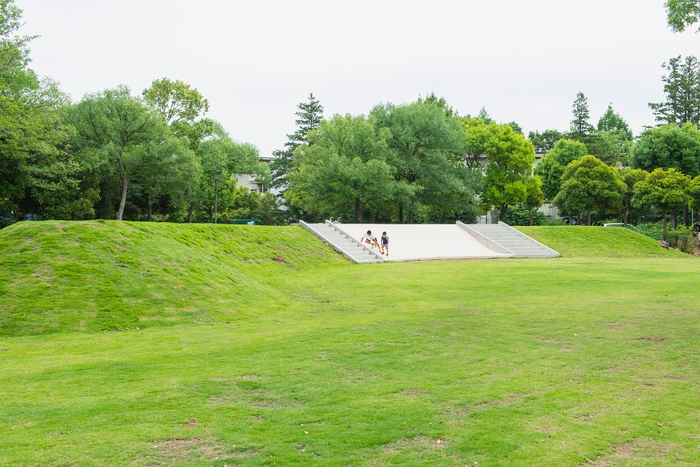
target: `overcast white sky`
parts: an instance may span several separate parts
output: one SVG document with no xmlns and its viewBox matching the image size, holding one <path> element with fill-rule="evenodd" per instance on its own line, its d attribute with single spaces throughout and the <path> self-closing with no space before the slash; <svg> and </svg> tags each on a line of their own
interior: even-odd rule
<svg viewBox="0 0 700 467">
<path fill-rule="evenodd" d="M 580 90 L 588 97 L 594 124 L 610 102 L 636 132 L 655 121 L 646 103 L 664 101 L 661 64 L 676 55 L 700 55 L 700 33 L 673 34 L 666 25 L 663 0 L 585 0 L 415 1 L 247 0 L 15 0 L 24 11 L 24 34 L 40 34 L 32 44 L 32 66 L 39 74 L 56 78 L 75 101 L 85 94 L 125 83 L 137 95 L 157 78 L 179 79 L 199 89 L 211 103 L 210 117 L 222 122 L 234 139 L 255 144 L 264 156 L 283 146 L 287 133 L 293 132 L 296 107 L 312 91 L 324 107 L 326 118 L 336 113 L 366 114 L 379 102 L 408 103 L 431 92 L 444 97 L 461 114 L 476 114 L 482 106 L 499 122 L 517 121 L 525 130 L 568 129 L 573 99 Z"/>
</svg>

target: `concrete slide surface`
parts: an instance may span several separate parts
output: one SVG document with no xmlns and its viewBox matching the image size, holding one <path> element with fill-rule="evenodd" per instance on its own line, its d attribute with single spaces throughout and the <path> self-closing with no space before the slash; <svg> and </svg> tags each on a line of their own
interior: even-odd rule
<svg viewBox="0 0 700 467">
<path fill-rule="evenodd" d="M 460 227 L 454 224 L 436 225 L 414 224 L 342 224 L 334 224 L 334 226 L 350 236 L 358 240 L 369 230 L 380 240 L 382 232 L 386 231 L 390 241 L 389 256 L 385 256 L 386 260 L 393 261 L 429 260 L 438 259 L 472 259 L 505 258 L 512 256 L 506 254 L 495 252 L 484 245 Z"/>
</svg>

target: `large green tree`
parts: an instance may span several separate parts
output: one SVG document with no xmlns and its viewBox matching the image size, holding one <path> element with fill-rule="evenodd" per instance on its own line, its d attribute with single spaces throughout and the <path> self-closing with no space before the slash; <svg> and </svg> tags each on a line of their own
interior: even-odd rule
<svg viewBox="0 0 700 467">
<path fill-rule="evenodd" d="M 151 87 L 143 91 L 144 100 L 161 113 L 166 124 L 170 126 L 173 135 L 187 138 L 192 149 L 196 150 L 200 142 L 206 137 L 212 134 L 214 123 L 211 119 L 204 118 L 209 109 L 209 102 L 198 90 L 179 80 L 173 81 L 167 78 L 152 81 Z"/>
<path fill-rule="evenodd" d="M 608 108 L 598 121 L 595 142 L 593 146 L 592 151 L 597 157 L 609 165 L 614 165 L 617 163 L 627 163 L 629 154 L 633 145 L 633 134 L 629 127 L 628 123 L 612 108 L 612 104 L 609 104 Z"/>
<path fill-rule="evenodd" d="M 634 187 L 636 183 L 645 180 L 648 174 L 649 173 L 641 169 L 634 169 L 630 167 L 625 167 L 620 165 L 616 167 L 621 179 L 625 183 L 626 187 L 623 197 L 623 201 L 621 207 L 621 211 L 623 216 L 623 220 L 625 227 L 628 223 L 628 220 L 632 199 L 634 195 Z"/>
<path fill-rule="evenodd" d="M 700 175 L 700 132 L 691 122 L 681 126 L 674 124 L 663 125 L 644 131 L 640 138 L 631 150 L 631 163 L 633 167 L 651 171 L 657 168 L 667 169 L 672 168 L 691 176 Z"/>
<path fill-rule="evenodd" d="M 308 98 L 308 102 L 303 102 L 297 105 L 298 110 L 294 113 L 297 115 L 295 132 L 287 135 L 288 140 L 284 145 L 284 149 L 274 151 L 272 155 L 276 158 L 270 163 L 271 177 L 271 183 L 272 187 L 280 189 L 282 195 L 286 189 L 287 181 L 287 174 L 293 164 L 292 160 L 296 149 L 300 145 L 309 143 L 307 136 L 309 132 L 318 128 L 323 117 L 324 108 L 311 92 Z"/>
<path fill-rule="evenodd" d="M 541 188 L 542 184 L 541 179 L 536 175 L 528 177 L 525 183 L 526 187 L 526 197 L 522 204 L 526 211 L 529 217 L 529 225 L 532 226 L 535 214 L 544 203 L 544 196 Z"/>
<path fill-rule="evenodd" d="M 268 165 L 260 161 L 258 149 L 253 145 L 234 141 L 221 125 L 215 122 L 211 136 L 202 142 L 197 152 L 202 169 L 202 175 L 198 180 L 197 187 L 192 190 L 187 217 L 188 221 L 194 220 L 213 222 L 215 203 L 218 194 L 218 205 L 221 211 L 227 210 L 235 203 L 236 183 L 235 174 L 251 174 L 259 181 L 265 184 L 269 183 L 270 174 Z M 214 178 L 218 176 L 218 183 Z"/>
<path fill-rule="evenodd" d="M 386 162 L 389 155 L 387 140 L 390 134 L 387 128 L 376 132 L 373 122 L 363 116 L 336 115 L 330 120 L 321 122 L 319 129 L 309 134 L 309 143 L 298 147 L 295 154 L 293 170 L 289 172 L 289 188 L 285 195 L 290 202 L 306 213 L 319 217 L 334 217 L 353 218 L 359 223 L 363 221 L 363 213 L 368 211 L 370 223 L 377 214 L 389 219 L 391 214 L 383 212 L 401 191 L 405 194 L 411 190 L 406 183 L 395 179 L 395 169 Z"/>
<path fill-rule="evenodd" d="M 683 32 L 688 27 L 697 23 L 700 18 L 700 1 L 696 0 L 667 0 L 665 3 L 667 14 L 667 20 L 670 27 L 676 32 Z"/>
<path fill-rule="evenodd" d="M 562 182 L 562 177 L 568 164 L 577 159 L 579 159 L 588 154 L 588 150 L 585 144 L 581 142 L 565 139 L 561 139 L 555 145 L 553 149 L 549 151 L 536 167 L 535 172 L 542 180 L 542 190 L 546 199 L 551 202 L 559 192 Z"/>
<path fill-rule="evenodd" d="M 23 214 L 34 213 L 47 217 L 60 217 L 64 218 L 89 217 L 93 192 L 89 196 L 80 190 L 79 165 L 71 153 L 66 150 L 72 129 L 63 123 L 60 117 L 60 108 L 67 102 L 67 97 L 58 89 L 58 85 L 49 79 L 40 80 L 29 67 L 29 43 L 34 37 L 18 35 L 22 12 L 11 0 L 0 0 L 0 214 L 8 215 L 12 213 L 15 219 L 19 219 Z"/>
<path fill-rule="evenodd" d="M 158 206 L 160 215 L 175 213 L 186 205 L 187 198 L 186 194 L 195 189 L 201 176 L 201 163 L 189 146 L 189 140 L 185 138 L 170 137 L 164 130 L 161 135 L 156 135 L 140 149 L 145 153 L 141 156 L 145 163 L 139 169 L 135 181 L 143 194 L 143 200 L 146 206 L 147 220 L 152 222 L 154 205 Z"/>
<path fill-rule="evenodd" d="M 508 207 L 525 202 L 527 195 L 528 180 L 532 173 L 532 167 L 535 161 L 534 146 L 523 135 L 515 132 L 510 125 L 500 125 L 493 123 L 486 126 L 488 135 L 484 143 L 484 152 L 487 157 L 487 161 L 483 192 L 480 198 L 482 208 L 485 212 L 495 207 L 500 211 L 500 220 L 504 221 Z"/>
<path fill-rule="evenodd" d="M 666 101 L 661 103 L 648 103 L 655 116 L 656 121 L 668 124 L 672 123 L 680 125 L 689 122 L 697 125 L 700 121 L 700 64 L 695 56 L 688 56 L 683 61 L 681 55 L 670 60 L 661 66 L 669 72 L 662 79 L 666 96 Z"/>
<path fill-rule="evenodd" d="M 73 145 L 87 157 L 99 159 L 119 180 L 119 199 L 115 219 L 122 220 L 127 198 L 129 183 L 138 178 L 140 170 L 155 162 L 151 159 L 154 153 L 144 150 L 153 139 L 167 139 L 169 130 L 158 113 L 149 109 L 142 100 L 131 95 L 130 90 L 124 86 L 87 95 L 67 112 L 67 117 L 76 129 Z M 167 163 L 167 159 L 162 159 L 160 165 Z"/>
<path fill-rule="evenodd" d="M 664 236 L 667 232 L 667 222 L 668 214 L 688 206 L 691 199 L 689 193 L 690 184 L 691 182 L 690 177 L 672 168 L 665 170 L 661 168 L 657 168 L 647 175 L 647 177 L 642 181 L 637 182 L 634 186 L 634 194 L 632 200 L 633 205 L 642 208 L 647 209 L 653 206 L 659 209 L 663 212 L 664 222 Z M 675 222 L 676 216 L 672 215 L 672 228 L 676 227 Z"/>
<path fill-rule="evenodd" d="M 554 199 L 553 203 L 563 211 L 568 213 L 587 212 L 587 225 L 591 225 L 591 211 L 600 210 L 611 212 L 619 211 L 626 187 L 617 171 L 594 156 L 589 155 L 573 161 L 567 166 L 562 178 L 563 183 L 560 191 Z"/>
<path fill-rule="evenodd" d="M 691 208 L 698 214 L 700 215 L 700 176 L 696 176 L 690 183 L 688 193 L 691 199 L 690 204 Z"/>
<path fill-rule="evenodd" d="M 464 131 L 455 116 L 442 105 L 427 100 L 404 105 L 384 104 L 376 106 L 371 113 L 379 130 L 388 129 L 391 135 L 388 141 L 390 156 L 387 161 L 395 170 L 396 181 L 409 185 L 412 189 L 394 200 L 398 207 L 397 221 L 404 222 L 450 219 L 464 215 L 474 216 L 474 206 L 473 202 L 479 174 L 464 165 L 462 159 L 465 151 L 464 142 Z"/>
<path fill-rule="evenodd" d="M 594 128 L 590 123 L 590 114 L 587 97 L 581 92 L 579 92 L 572 106 L 574 117 L 570 124 L 570 130 L 569 137 L 577 140 L 584 141 L 594 132 Z"/>
</svg>

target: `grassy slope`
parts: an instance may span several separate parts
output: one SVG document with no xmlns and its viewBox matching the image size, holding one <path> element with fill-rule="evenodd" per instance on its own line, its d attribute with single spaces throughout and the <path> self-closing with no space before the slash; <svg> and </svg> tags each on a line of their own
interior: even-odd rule
<svg viewBox="0 0 700 467">
<path fill-rule="evenodd" d="M 97 330 L 200 322 L 229 321 L 251 313 L 287 306 L 291 298 L 279 289 L 297 270 L 347 264 L 345 260 L 305 231 L 295 227 L 279 228 L 220 225 L 193 225 L 103 222 L 49 222 L 24 222 L 0 231 L 0 301 L 4 310 L 0 315 L 0 334 L 8 335 L 45 333 L 69 330 Z"/>
<path fill-rule="evenodd" d="M 678 258 L 687 257 L 687 255 L 676 250 L 665 250 L 654 240 L 646 236 L 627 229 L 619 228 L 588 227 L 580 226 L 570 227 L 566 226 L 544 227 L 537 227 L 517 227 L 518 230 L 557 251 L 565 258 L 648 258 L 652 257 L 667 258 Z"/>
<path fill-rule="evenodd" d="M 146 245 L 167 243 L 175 249 L 146 262 L 152 282 L 179 280 L 201 303 L 198 319 L 176 312 L 178 326 L 93 333 L 66 332 L 71 326 L 58 327 L 54 335 L 0 337 L 0 465 L 107 465 L 248 466 L 279 465 L 329 466 L 432 465 L 582 465 L 590 458 L 598 466 L 698 465 L 700 458 L 695 437 L 699 412 L 700 321 L 694 280 L 699 262 L 692 258 L 655 258 L 425 262 L 366 265 L 349 265 L 298 229 L 228 231 L 222 226 L 166 226 L 167 236 L 156 225 L 110 223 L 94 227 L 82 223 L 61 225 L 68 233 L 96 232 L 89 245 L 103 245 L 94 269 L 106 263 L 120 274 L 136 272 L 119 265 L 128 251 L 139 247 L 141 235 Z M 80 287 L 79 277 L 57 267 L 78 256 L 82 244 L 51 230 L 55 224 L 38 229 L 26 245 L 17 231 L 0 232 L 2 259 L 0 276 L 15 283 L 13 301 L 32 301 L 53 290 L 27 278 L 36 295 L 20 295 L 22 275 L 36 270 L 39 258 L 52 265 L 39 279 L 69 292 Z M 158 308 L 134 297 L 149 290 L 139 279 L 116 276 L 124 287 L 112 289 L 128 309 L 148 307 L 156 316 Z M 277 253 L 254 246 L 257 240 L 291 241 L 286 258 L 297 270 L 268 259 Z M 248 281 L 249 296 L 205 271 L 224 261 L 235 281 Z M 40 239 L 42 230 L 55 241 L 55 252 L 20 255 L 14 251 Z M 118 239 L 122 228 L 132 229 L 122 251 L 111 251 L 103 235 Z M 178 265 L 178 258 L 191 258 L 204 245 L 213 259 Z M 247 245 L 231 256 L 252 255 L 246 262 L 225 259 L 235 244 Z M 181 301 L 180 289 L 162 288 L 163 300 Z M 241 299 L 261 304 L 252 313 L 235 306 Z M 55 293 L 56 311 L 76 309 Z M 9 302 L 6 293 L 0 297 L 0 314 Z M 221 242 L 216 248 L 203 237 L 214 236 Z M 560 248 L 567 257 L 576 253 Z M 75 246 L 61 247 L 69 239 Z"/>
</svg>

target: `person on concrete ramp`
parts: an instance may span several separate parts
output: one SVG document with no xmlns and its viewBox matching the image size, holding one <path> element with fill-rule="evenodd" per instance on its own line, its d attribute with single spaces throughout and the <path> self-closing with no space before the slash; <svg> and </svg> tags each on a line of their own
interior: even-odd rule
<svg viewBox="0 0 700 467">
<path fill-rule="evenodd" d="M 381 250 L 381 248 L 378 242 L 376 236 L 372 235 L 371 230 L 368 230 L 366 234 L 362 237 L 360 241 L 370 245 L 373 249 L 375 246 Z"/>
<path fill-rule="evenodd" d="M 386 231 L 385 230 L 382 234 L 381 241 L 381 252 L 387 256 L 389 255 L 389 238 Z"/>
</svg>

